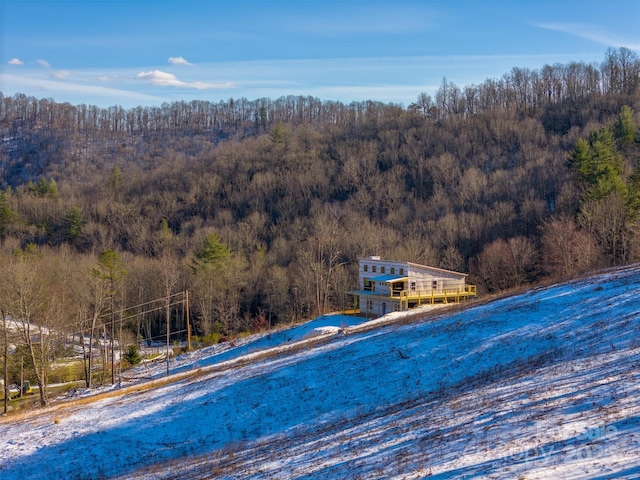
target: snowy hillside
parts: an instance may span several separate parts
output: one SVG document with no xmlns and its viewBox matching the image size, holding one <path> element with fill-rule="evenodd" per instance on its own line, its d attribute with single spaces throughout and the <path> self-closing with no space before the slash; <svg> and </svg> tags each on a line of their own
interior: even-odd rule
<svg viewBox="0 0 640 480">
<path fill-rule="evenodd" d="M 258 478 L 263 479 L 428 478 L 580 479 L 639 478 L 640 467 L 640 266 L 635 266 L 453 312 L 442 311 L 435 319 L 373 326 L 371 322 L 348 326 L 338 317 L 326 317 L 320 331 L 262 337 L 260 347 L 239 346 L 235 354 L 215 349 L 179 358 L 171 365 L 178 381 L 157 388 L 107 396 L 96 401 L 52 407 L 40 415 L 0 420 L 0 478 L 94 479 L 115 477 L 145 479 Z M 147 371 L 150 378 L 161 374 L 157 371 Z"/>
</svg>

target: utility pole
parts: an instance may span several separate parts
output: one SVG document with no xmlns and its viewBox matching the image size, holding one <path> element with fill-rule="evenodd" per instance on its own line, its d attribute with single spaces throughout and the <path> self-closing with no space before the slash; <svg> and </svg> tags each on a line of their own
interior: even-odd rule
<svg viewBox="0 0 640 480">
<path fill-rule="evenodd" d="M 106 371 L 108 367 L 108 353 L 107 332 L 107 328 L 105 323 L 103 326 L 103 370 L 102 381 L 103 385 L 106 380 Z"/>
<path fill-rule="evenodd" d="M 115 331 L 114 308 L 114 294 L 112 290 L 111 297 L 111 337 L 110 341 L 111 353 L 111 385 L 115 385 L 115 365 L 114 342 Z M 112 280 L 112 289 L 114 288 Z"/>
<path fill-rule="evenodd" d="M 119 352 L 118 373 L 118 385 L 121 386 L 122 378 L 122 370 L 123 348 L 122 336 L 123 318 L 123 312 L 124 311 L 120 310 L 120 315 L 119 336 L 119 340 L 118 344 L 119 348 Z"/>
<path fill-rule="evenodd" d="M 3 358 L 4 362 L 3 375 L 3 380 L 2 384 L 4 392 L 3 399 L 3 412 L 5 416 L 8 411 L 8 357 L 8 348 L 7 325 L 7 316 L 3 309 L 1 313 L 2 314 L 4 341 L 4 345 Z"/>
<path fill-rule="evenodd" d="M 187 351 L 191 351 L 191 328 L 190 324 L 189 305 L 189 293 L 187 289 L 185 292 L 185 313 L 186 317 L 187 335 Z"/>
<path fill-rule="evenodd" d="M 170 295 L 168 295 L 166 301 L 166 358 L 166 375 L 169 376 L 169 359 L 170 337 Z"/>
</svg>

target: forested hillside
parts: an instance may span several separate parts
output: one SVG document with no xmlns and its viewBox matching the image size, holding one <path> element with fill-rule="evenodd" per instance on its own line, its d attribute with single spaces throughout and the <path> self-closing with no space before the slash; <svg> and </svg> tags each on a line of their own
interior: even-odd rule
<svg viewBox="0 0 640 480">
<path fill-rule="evenodd" d="M 66 327 L 71 334 L 101 327 L 106 312 L 189 290 L 197 333 L 228 335 L 350 307 L 348 292 L 356 283 L 356 258 L 371 254 L 469 272 L 481 292 L 497 292 L 548 277 L 568 277 L 595 267 L 623 264 L 640 258 L 637 209 L 640 204 L 640 58 L 628 49 L 608 50 L 601 64 L 548 65 L 537 71 L 515 67 L 501 78 L 462 88 L 444 79 L 434 98 L 424 93 L 408 107 L 372 101 L 346 104 L 307 97 L 165 104 L 152 108 L 123 109 L 64 104 L 19 95 L 0 98 L 0 227 L 3 274 L 0 284 L 0 306 L 5 314 Z M 138 320 L 125 321 L 124 333 L 163 337 L 165 311 L 147 316 L 146 331 Z M 171 331 L 185 329 L 174 311 Z"/>
</svg>

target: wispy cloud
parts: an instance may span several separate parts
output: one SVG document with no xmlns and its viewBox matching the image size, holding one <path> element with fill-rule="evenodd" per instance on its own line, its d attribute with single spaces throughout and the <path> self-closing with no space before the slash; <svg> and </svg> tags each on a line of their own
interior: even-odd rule
<svg viewBox="0 0 640 480">
<path fill-rule="evenodd" d="M 44 68 L 48 68 L 47 69 L 51 67 L 50 63 L 45 60 L 41 59 L 39 59 L 38 58 L 37 63 Z"/>
<path fill-rule="evenodd" d="M 65 82 L 28 76 L 6 74 L 0 73 L 0 81 L 6 86 L 8 90 L 14 90 L 17 92 L 22 92 L 25 86 L 33 87 L 44 93 L 57 95 L 61 93 L 67 93 L 71 94 L 75 97 L 81 98 L 89 96 L 94 96 L 108 98 L 113 98 L 116 102 L 120 99 L 131 99 L 137 101 L 144 100 L 157 102 L 163 100 L 159 97 L 152 96 L 138 91 L 133 91 L 79 83 Z"/>
<path fill-rule="evenodd" d="M 19 66 L 24 65 L 24 62 L 21 60 L 17 58 L 14 58 L 8 61 L 9 66 L 10 65 L 14 65 Z"/>
<path fill-rule="evenodd" d="M 173 74 L 157 70 L 146 72 L 141 72 L 137 74 L 136 78 L 144 80 L 153 85 L 160 86 L 167 86 L 183 88 L 189 88 L 201 90 L 212 89 L 221 89 L 234 88 L 234 84 L 228 82 L 223 84 L 202 82 L 185 82 L 180 80 Z"/>
<path fill-rule="evenodd" d="M 69 78 L 71 74 L 69 71 L 63 70 L 59 70 L 52 72 L 51 76 L 52 75 L 55 78 L 59 80 L 63 80 Z"/>
<path fill-rule="evenodd" d="M 595 42 L 596 43 L 610 47 L 625 47 L 634 50 L 640 50 L 640 44 L 637 39 L 632 41 L 623 39 L 618 37 L 614 34 L 605 31 L 593 25 L 578 23 L 537 23 L 536 26 L 544 29 L 566 33 L 572 35 Z"/>
<path fill-rule="evenodd" d="M 184 57 L 180 56 L 181 57 L 169 57 L 167 62 L 173 65 L 189 66 L 193 66 L 193 64 L 186 60 Z"/>
</svg>

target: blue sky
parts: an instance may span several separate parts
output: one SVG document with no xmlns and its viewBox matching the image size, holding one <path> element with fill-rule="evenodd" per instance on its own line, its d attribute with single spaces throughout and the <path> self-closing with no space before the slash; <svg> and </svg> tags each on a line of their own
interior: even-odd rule
<svg viewBox="0 0 640 480">
<path fill-rule="evenodd" d="M 627 47 L 640 55 L 640 0 L 537 0 L 507 1 L 475 0 L 459 1 L 271 0 L 237 1 L 170 0 L 0 0 L 0 88 L 4 95 L 21 94 L 75 104 L 130 107 L 151 106 L 174 101 L 276 98 L 285 95 L 307 95 L 326 100 L 352 101 L 373 100 L 408 105 L 423 92 L 433 95 L 444 78 L 461 87 L 504 75 L 514 67 L 540 69 L 543 65 L 576 61 L 601 63 L 608 48 Z"/>
</svg>

